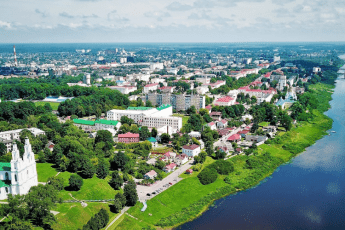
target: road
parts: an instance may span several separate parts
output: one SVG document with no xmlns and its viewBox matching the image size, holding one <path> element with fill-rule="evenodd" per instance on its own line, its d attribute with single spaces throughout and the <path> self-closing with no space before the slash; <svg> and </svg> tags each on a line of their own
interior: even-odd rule
<svg viewBox="0 0 345 230">
<path fill-rule="evenodd" d="M 150 186 L 137 185 L 137 192 L 139 197 L 139 201 L 143 201 L 151 199 L 154 195 L 149 196 L 145 195 L 148 193 L 152 194 L 152 192 L 153 192 L 160 188 L 167 189 L 169 188 L 167 187 L 163 187 L 163 185 L 167 184 L 170 182 L 173 184 L 175 184 L 181 180 L 183 179 L 178 177 L 178 176 L 183 173 L 192 166 L 193 160 L 190 160 L 179 168 L 178 168 L 169 175 L 162 180 L 157 182 L 154 184 Z"/>
</svg>

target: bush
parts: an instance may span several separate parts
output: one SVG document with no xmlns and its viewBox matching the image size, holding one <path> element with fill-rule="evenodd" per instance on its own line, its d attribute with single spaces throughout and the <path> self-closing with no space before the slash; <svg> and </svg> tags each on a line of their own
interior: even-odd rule
<svg viewBox="0 0 345 230">
<path fill-rule="evenodd" d="M 216 181 L 218 175 L 216 170 L 213 168 L 206 168 L 200 172 L 197 177 L 201 183 L 201 184 L 206 185 L 212 183 Z"/>
<path fill-rule="evenodd" d="M 234 167 L 232 163 L 228 161 L 223 160 L 219 160 L 215 162 L 208 166 L 207 167 L 207 168 L 214 169 L 220 174 L 223 175 L 227 175 L 234 171 Z"/>
<path fill-rule="evenodd" d="M 99 212 L 92 217 L 91 218 L 87 223 L 87 224 L 83 226 L 83 230 L 88 230 L 90 229 L 97 230 L 101 229 L 105 227 L 109 221 L 109 216 L 108 212 L 104 209 L 102 208 Z"/>
<path fill-rule="evenodd" d="M 201 170 L 203 165 L 199 163 L 200 164 L 193 165 L 191 169 L 194 171 L 200 171 Z"/>
</svg>

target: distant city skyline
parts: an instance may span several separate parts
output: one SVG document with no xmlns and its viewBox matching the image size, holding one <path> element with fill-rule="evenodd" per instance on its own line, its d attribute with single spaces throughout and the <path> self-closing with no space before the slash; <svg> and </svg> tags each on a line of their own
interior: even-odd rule
<svg viewBox="0 0 345 230">
<path fill-rule="evenodd" d="M 105 42 L 109 43 L 134 42 L 254 42 L 302 42 L 345 41 L 345 8 L 343 1 L 337 0 L 322 1 L 318 0 L 187 0 L 183 1 L 173 0 L 160 1 L 156 0 L 145 1 L 131 0 L 124 1 L 114 0 L 57 0 L 53 1 L 39 0 L 19 0 L 7 1 L 1 0 L 0 19 L 0 43 L 72 43 Z"/>
</svg>

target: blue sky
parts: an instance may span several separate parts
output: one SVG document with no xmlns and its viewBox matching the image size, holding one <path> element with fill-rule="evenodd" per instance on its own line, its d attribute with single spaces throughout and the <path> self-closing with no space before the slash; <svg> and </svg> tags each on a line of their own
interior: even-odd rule
<svg viewBox="0 0 345 230">
<path fill-rule="evenodd" d="M 7 43 L 35 42 L 39 43 L 44 42 L 238 42 L 293 41 L 345 41 L 345 0 L 339 0 L 186 0 L 182 1 L 178 0 L 76 0 L 0 0 L 0 42 Z"/>
</svg>

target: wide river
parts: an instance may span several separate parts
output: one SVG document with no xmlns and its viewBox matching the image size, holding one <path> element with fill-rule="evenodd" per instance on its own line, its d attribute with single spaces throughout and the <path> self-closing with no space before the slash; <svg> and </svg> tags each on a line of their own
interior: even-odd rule
<svg viewBox="0 0 345 230">
<path fill-rule="evenodd" d="M 215 201 L 213 206 L 200 217 L 179 227 L 178 229 L 196 229 L 200 230 L 219 229 L 313 229 L 345 229 L 345 107 L 345 79 L 337 80 L 330 111 L 325 114 L 334 120 L 330 134 L 319 140 L 304 152 L 296 157 L 288 164 L 282 165 L 274 172 L 272 176 L 256 187 Z"/>
</svg>

